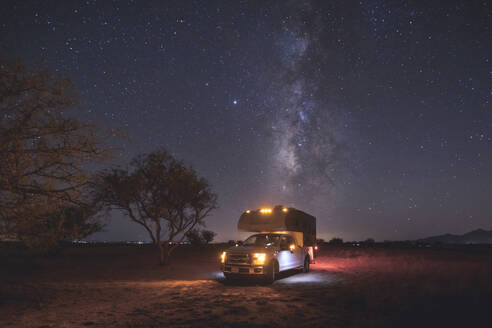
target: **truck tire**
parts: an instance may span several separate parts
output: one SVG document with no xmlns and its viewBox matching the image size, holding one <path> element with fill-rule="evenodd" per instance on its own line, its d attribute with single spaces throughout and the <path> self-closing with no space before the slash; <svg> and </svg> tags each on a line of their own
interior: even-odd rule
<svg viewBox="0 0 492 328">
<path fill-rule="evenodd" d="M 276 279 L 279 271 L 278 264 L 276 261 L 272 261 L 268 267 L 266 272 L 265 275 L 265 280 L 269 283 L 273 283 Z"/>
<path fill-rule="evenodd" d="M 302 272 L 306 273 L 310 271 L 310 260 L 308 256 L 307 255 L 304 261 L 304 264 Z"/>
</svg>

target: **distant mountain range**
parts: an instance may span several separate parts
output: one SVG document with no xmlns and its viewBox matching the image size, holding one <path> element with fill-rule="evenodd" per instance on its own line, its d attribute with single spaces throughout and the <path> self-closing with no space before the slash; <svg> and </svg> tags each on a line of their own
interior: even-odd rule
<svg viewBox="0 0 492 328">
<path fill-rule="evenodd" d="M 418 240 L 419 242 L 428 243 L 458 244 L 492 244 L 492 231 L 487 231 L 482 229 L 478 229 L 461 235 L 446 234 L 424 238 Z"/>
</svg>

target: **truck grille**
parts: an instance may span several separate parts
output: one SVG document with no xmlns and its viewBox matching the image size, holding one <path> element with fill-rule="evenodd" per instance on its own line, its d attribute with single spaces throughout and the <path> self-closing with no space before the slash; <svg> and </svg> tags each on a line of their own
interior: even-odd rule
<svg viewBox="0 0 492 328">
<path fill-rule="evenodd" d="M 227 262 L 228 264 L 243 265 L 249 265 L 251 264 L 251 260 L 249 254 L 236 254 L 232 253 L 227 255 Z"/>
</svg>

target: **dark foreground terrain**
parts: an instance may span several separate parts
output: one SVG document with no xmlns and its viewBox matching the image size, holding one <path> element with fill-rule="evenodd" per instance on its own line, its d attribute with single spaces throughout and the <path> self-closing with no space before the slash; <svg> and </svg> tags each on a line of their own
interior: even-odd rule
<svg viewBox="0 0 492 328">
<path fill-rule="evenodd" d="M 323 247 L 311 273 L 287 273 L 272 285 L 249 281 L 230 283 L 224 281 L 217 264 L 220 247 L 214 245 L 200 250 L 184 246 L 175 253 L 170 267 L 155 266 L 156 258 L 155 250 L 146 246 L 114 246 L 65 249 L 59 256 L 36 258 L 3 250 L 0 260 L 0 327 L 246 327 L 280 326 L 303 327 L 488 327 L 492 326 L 492 251 L 484 249 L 467 250 L 405 249 Z"/>
</svg>

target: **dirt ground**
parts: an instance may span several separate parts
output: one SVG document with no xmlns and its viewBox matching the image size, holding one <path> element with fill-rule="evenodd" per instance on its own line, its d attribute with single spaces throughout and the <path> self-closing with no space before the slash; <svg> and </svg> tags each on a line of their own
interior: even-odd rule
<svg viewBox="0 0 492 328">
<path fill-rule="evenodd" d="M 162 267 L 155 264 L 157 259 L 154 249 L 144 246 L 96 247 L 64 250 L 60 255 L 41 258 L 7 255 L 0 256 L 0 327 L 271 327 L 489 327 L 492 307 L 492 250 L 455 250 L 322 247 L 310 273 L 287 272 L 271 285 L 256 281 L 226 282 L 218 269 L 218 255 L 224 246 L 212 245 L 208 248 L 196 249 L 184 247 L 175 253 L 169 266 Z"/>
</svg>

